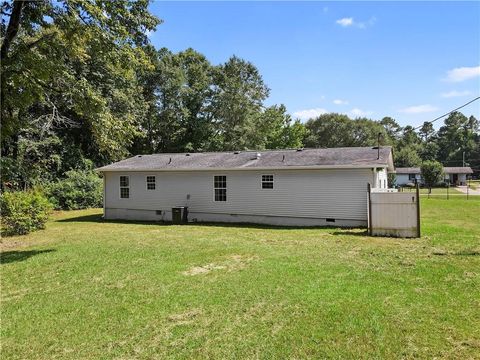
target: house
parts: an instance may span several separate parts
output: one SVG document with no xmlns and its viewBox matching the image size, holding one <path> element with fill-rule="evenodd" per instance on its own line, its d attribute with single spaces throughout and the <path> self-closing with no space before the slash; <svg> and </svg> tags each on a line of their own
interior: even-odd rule
<svg viewBox="0 0 480 360">
<path fill-rule="evenodd" d="M 444 167 L 445 181 L 453 185 L 465 185 L 467 180 L 467 174 L 472 174 L 473 172 L 470 167 Z M 421 169 L 417 167 L 411 167 L 409 168 L 396 168 L 396 184 L 400 186 L 405 185 L 411 183 L 415 183 L 416 179 L 421 185 L 423 182 L 421 175 Z"/>
<path fill-rule="evenodd" d="M 109 219 L 172 221 L 172 208 L 179 206 L 188 206 L 188 221 L 215 222 L 245 222 L 277 225 L 310 226 L 332 225 L 339 226 L 365 226 L 367 222 L 367 183 L 374 188 L 387 188 L 387 173 L 394 170 L 391 148 L 356 147 L 352 148 L 343 148 L 195 153 L 183 153 L 139 155 L 96 169 L 104 175 L 104 218 Z"/>
</svg>

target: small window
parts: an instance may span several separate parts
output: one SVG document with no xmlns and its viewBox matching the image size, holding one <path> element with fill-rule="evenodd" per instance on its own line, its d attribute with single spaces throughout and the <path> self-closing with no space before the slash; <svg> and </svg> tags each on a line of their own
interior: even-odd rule
<svg viewBox="0 0 480 360">
<path fill-rule="evenodd" d="M 128 187 L 129 185 L 129 177 L 127 176 L 120 176 L 120 186 L 123 187 Z"/>
<path fill-rule="evenodd" d="M 414 174 L 409 174 L 409 180 L 415 180 L 416 179 L 416 175 Z"/>
<path fill-rule="evenodd" d="M 262 175 L 262 189 L 273 189 L 274 185 L 273 180 L 273 175 Z"/>
<path fill-rule="evenodd" d="M 216 201 L 220 201 L 225 202 L 227 199 L 227 183 L 226 176 L 214 176 L 214 200 Z"/>
<path fill-rule="evenodd" d="M 155 190 L 156 188 L 156 177 L 154 176 L 147 176 L 146 179 L 146 186 L 147 190 Z"/>
<path fill-rule="evenodd" d="M 129 177 L 127 176 L 120 176 L 120 198 L 129 198 Z"/>
</svg>

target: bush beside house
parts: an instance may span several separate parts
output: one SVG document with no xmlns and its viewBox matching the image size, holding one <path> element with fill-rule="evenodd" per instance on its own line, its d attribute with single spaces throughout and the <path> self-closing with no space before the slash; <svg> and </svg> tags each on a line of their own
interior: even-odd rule
<svg viewBox="0 0 480 360">
<path fill-rule="evenodd" d="M 66 173 L 66 178 L 52 184 L 47 189 L 47 191 L 49 198 L 55 209 L 72 210 L 89 208 L 94 207 L 101 207 L 103 202 L 103 183 L 101 178 L 94 171 L 76 170 L 71 170 Z"/>
<path fill-rule="evenodd" d="M 24 235 L 36 230 L 45 228 L 45 224 L 48 219 L 52 206 L 46 197 L 39 190 L 33 190 L 29 191 L 7 191 L 2 194 L 0 198 L 0 202 L 2 221 L 2 233 L 9 235 Z"/>
<path fill-rule="evenodd" d="M 47 184 L 42 192 L 39 187 L 34 190 L 16 191 L 6 189 L 0 197 L 2 222 L 1 227 L 2 235 L 23 235 L 36 230 L 44 228 L 50 212 L 53 208 L 59 210 L 66 210 L 83 209 L 93 207 L 101 207 L 103 200 L 103 183 L 101 178 L 91 169 L 83 170 L 72 170 L 65 173 L 65 178 L 53 183 Z"/>
</svg>

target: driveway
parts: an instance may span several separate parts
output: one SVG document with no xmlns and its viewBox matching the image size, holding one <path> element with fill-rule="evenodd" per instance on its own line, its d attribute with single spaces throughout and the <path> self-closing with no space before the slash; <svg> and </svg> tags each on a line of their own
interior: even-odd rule
<svg viewBox="0 0 480 360">
<path fill-rule="evenodd" d="M 468 189 L 468 194 L 471 195 L 480 195 L 480 189 L 475 190 L 471 188 Z M 467 192 L 467 186 L 457 186 L 455 189 L 466 194 Z"/>
</svg>

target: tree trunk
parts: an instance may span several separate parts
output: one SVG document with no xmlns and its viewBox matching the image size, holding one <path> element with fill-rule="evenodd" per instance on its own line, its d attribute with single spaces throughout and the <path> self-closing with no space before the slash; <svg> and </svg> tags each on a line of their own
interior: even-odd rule
<svg viewBox="0 0 480 360">
<path fill-rule="evenodd" d="M 18 32 L 20 25 L 21 16 L 24 2 L 19 0 L 15 0 L 13 3 L 13 7 L 12 11 L 7 28 L 0 52 L 0 60 L 3 62 L 8 56 L 8 52 L 11 44 Z"/>
</svg>

